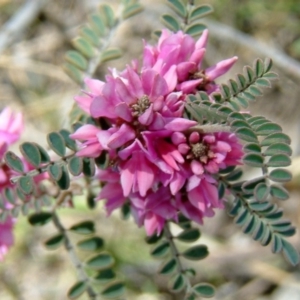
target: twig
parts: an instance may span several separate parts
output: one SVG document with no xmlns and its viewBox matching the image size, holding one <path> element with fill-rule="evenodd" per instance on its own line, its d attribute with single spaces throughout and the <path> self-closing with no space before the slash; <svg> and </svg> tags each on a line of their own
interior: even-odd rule
<svg viewBox="0 0 300 300">
<path fill-rule="evenodd" d="M 30 0 L 25 3 L 4 25 L 0 30 L 0 53 L 4 51 L 20 34 L 35 18 L 38 14 L 43 6 L 46 2 L 46 0 Z"/>
<path fill-rule="evenodd" d="M 53 222 L 55 226 L 64 237 L 65 245 L 65 247 L 69 255 L 70 259 L 72 263 L 76 269 L 78 274 L 79 280 L 82 281 L 89 283 L 89 278 L 83 267 L 82 263 L 78 257 L 75 251 L 74 246 L 71 241 L 68 235 L 66 230 L 60 221 L 60 220 L 55 210 L 54 210 L 52 214 L 53 216 Z M 90 299 L 94 300 L 97 299 L 97 294 L 89 284 L 86 290 L 88 294 Z"/>
<path fill-rule="evenodd" d="M 271 57 L 274 63 L 277 67 L 282 69 L 286 74 L 298 79 L 300 78 L 300 63 L 296 60 L 288 56 L 284 52 L 258 40 L 238 30 L 224 24 L 211 20 L 205 19 L 205 24 L 207 25 L 210 32 L 212 36 L 218 39 L 238 44 L 241 46 L 248 48 L 262 56 L 267 57 Z"/>
</svg>

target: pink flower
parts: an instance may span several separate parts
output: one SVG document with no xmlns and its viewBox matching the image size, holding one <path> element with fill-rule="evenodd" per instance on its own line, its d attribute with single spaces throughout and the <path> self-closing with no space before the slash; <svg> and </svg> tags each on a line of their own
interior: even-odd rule
<svg viewBox="0 0 300 300">
<path fill-rule="evenodd" d="M 4 257 L 8 251 L 10 247 L 14 244 L 13 227 L 14 222 L 12 218 L 10 217 L 8 217 L 4 223 L 0 223 L 0 260 L 3 260 Z"/>
<path fill-rule="evenodd" d="M 237 57 L 233 57 L 220 62 L 213 66 L 206 69 L 201 68 L 202 61 L 205 53 L 208 35 L 208 30 L 205 30 L 200 37 L 197 42 L 190 36 L 180 31 L 174 34 L 169 31 L 164 29 L 156 47 L 148 45 L 144 46 L 144 53 L 143 68 L 147 69 L 152 68 L 164 76 L 168 75 L 169 81 L 177 81 L 176 89 L 186 94 L 198 91 L 205 91 L 209 94 L 217 90 L 219 86 L 214 83 L 214 80 L 227 72 L 237 60 Z M 176 72 L 173 71 L 175 68 Z"/>
<path fill-rule="evenodd" d="M 102 188 L 96 200 L 104 200 L 108 216 L 114 210 L 129 202 L 134 219 L 139 226 L 144 226 L 148 235 L 162 231 L 166 221 L 171 220 L 177 221 L 179 212 L 195 222 L 202 223 L 204 217 L 214 216 L 214 209 L 223 208 L 223 201 L 219 199 L 217 185 L 214 176 L 221 170 L 232 165 L 238 165 L 243 154 L 241 145 L 235 134 L 224 132 L 202 134 L 201 127 L 196 121 L 187 119 L 184 111 L 187 94 L 203 90 L 210 93 L 219 88 L 213 81 L 228 71 L 236 60 L 235 57 L 221 62 L 204 70 L 200 69 L 206 46 L 208 32 L 204 31 L 198 42 L 182 32 L 172 33 L 164 29 L 157 46 L 145 45 L 143 65 L 139 72 L 136 63 L 121 72 L 114 70 L 106 77 L 106 81 L 87 80 L 86 82 L 92 92 L 76 99 L 80 106 L 93 117 L 100 126 L 92 125 L 84 125 L 70 136 L 79 142 L 80 149 L 77 155 L 97 158 L 104 153 L 108 155 L 110 162 L 108 169 L 99 171 L 97 176 L 102 183 Z"/>
</svg>

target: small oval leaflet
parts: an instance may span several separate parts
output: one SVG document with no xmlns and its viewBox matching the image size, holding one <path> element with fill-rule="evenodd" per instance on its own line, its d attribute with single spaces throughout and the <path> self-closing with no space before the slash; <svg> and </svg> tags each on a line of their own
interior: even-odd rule
<svg viewBox="0 0 300 300">
<path fill-rule="evenodd" d="M 183 231 L 177 236 L 176 235 L 176 239 L 181 240 L 179 241 L 190 243 L 188 242 L 193 242 L 199 239 L 200 237 L 200 233 L 199 229 L 195 228 L 191 228 Z"/>
<path fill-rule="evenodd" d="M 264 158 L 261 154 L 251 152 L 253 153 L 247 153 L 243 158 L 243 162 L 248 165 L 252 167 L 262 167 L 264 163 Z"/>
<path fill-rule="evenodd" d="M 45 241 L 45 243 L 44 243 L 47 249 L 51 250 L 55 250 L 56 249 L 62 245 L 64 241 L 64 236 L 62 234 L 58 234 L 54 236 Z"/>
<path fill-rule="evenodd" d="M 118 48 L 111 48 L 107 49 L 101 53 L 101 62 L 104 62 L 120 58 L 122 55 L 122 53 L 120 49 Z"/>
<path fill-rule="evenodd" d="M 105 4 L 101 4 L 99 10 L 100 14 L 103 20 L 105 20 L 105 22 L 106 26 L 110 27 L 110 28 L 114 26 L 116 21 L 113 10 L 110 5 Z"/>
<path fill-rule="evenodd" d="M 137 14 L 143 10 L 143 6 L 141 4 L 137 3 L 132 3 L 134 4 L 128 5 L 126 6 L 123 11 L 122 14 L 124 20 Z"/>
<path fill-rule="evenodd" d="M 262 182 L 257 185 L 254 190 L 254 195 L 257 201 L 258 200 L 259 202 L 264 201 L 265 201 L 270 193 L 270 188 L 267 184 Z"/>
<path fill-rule="evenodd" d="M 48 212 L 42 212 L 38 213 L 35 213 L 30 215 L 28 218 L 29 223 L 34 226 L 41 226 L 46 224 L 51 221 L 52 218 L 52 214 Z"/>
<path fill-rule="evenodd" d="M 106 269 L 99 271 L 97 275 L 93 278 L 96 280 L 102 283 L 105 283 L 110 281 L 114 279 L 116 276 L 115 272 L 111 269 Z"/>
<path fill-rule="evenodd" d="M 88 58 L 92 58 L 94 56 L 95 52 L 93 47 L 89 42 L 89 41 L 82 37 L 76 37 L 72 42 L 73 46 L 81 53 L 86 57 Z"/>
<path fill-rule="evenodd" d="M 278 169 L 272 170 L 269 175 L 269 177 L 272 181 L 279 182 L 289 182 L 292 178 L 292 177 L 291 173 L 287 170 L 279 168 Z"/>
<path fill-rule="evenodd" d="M 200 260 L 208 256 L 209 252 L 208 251 L 207 246 L 203 245 L 199 245 L 192 247 L 183 252 L 182 255 L 185 258 L 191 260 Z"/>
<path fill-rule="evenodd" d="M 31 176 L 25 175 L 27 176 L 23 176 L 18 179 L 17 184 L 18 188 L 26 195 L 28 195 L 32 193 L 34 189 L 34 182 Z"/>
<path fill-rule="evenodd" d="M 52 165 L 49 165 L 47 169 L 48 169 L 48 173 L 52 179 L 56 181 L 60 180 L 63 174 L 62 167 L 62 166 L 56 163 Z"/>
<path fill-rule="evenodd" d="M 272 133 L 279 132 L 283 131 L 282 130 L 282 128 L 278 124 L 270 122 L 266 122 L 268 123 L 263 124 L 256 129 L 256 133 L 260 135 L 268 135 Z"/>
<path fill-rule="evenodd" d="M 68 298 L 71 299 L 76 299 L 80 296 L 86 291 L 87 287 L 87 283 L 83 281 L 80 281 L 76 283 L 69 289 L 68 294 Z"/>
<path fill-rule="evenodd" d="M 271 192 L 270 190 L 271 195 L 278 199 L 283 200 L 287 200 L 289 198 L 289 194 L 287 190 L 283 187 L 278 185 L 272 185 L 271 188 Z"/>
<path fill-rule="evenodd" d="M 264 155 L 269 156 L 277 154 L 285 154 L 290 156 L 292 154 L 292 150 L 290 146 L 288 144 L 282 143 L 273 143 L 275 144 L 271 144 L 264 152 Z"/>
<path fill-rule="evenodd" d="M 61 134 L 60 134 L 57 132 L 52 132 L 47 135 L 47 141 L 51 149 L 58 155 L 62 157 L 64 157 L 66 152 L 66 145 L 64 139 Z"/>
<path fill-rule="evenodd" d="M 270 167 L 285 167 L 290 165 L 291 164 L 291 160 L 290 157 L 285 154 L 276 154 L 272 156 L 271 156 L 268 162 L 267 161 L 267 166 Z"/>
<path fill-rule="evenodd" d="M 177 14 L 183 18 L 185 18 L 187 14 L 187 11 L 185 5 L 181 2 L 183 1 L 177 0 L 168 0 L 168 3 L 167 3 Z"/>
<path fill-rule="evenodd" d="M 19 173 L 23 173 L 24 171 L 23 163 L 19 157 L 12 152 L 11 151 L 7 151 L 5 155 L 5 161 L 10 168 Z"/>
<path fill-rule="evenodd" d="M 72 150 L 75 151 L 76 151 L 77 147 L 76 146 L 76 142 L 68 136 L 71 134 L 68 130 L 64 129 L 61 129 L 59 132 L 63 138 L 65 142 L 67 147 Z"/>
<path fill-rule="evenodd" d="M 92 269 L 98 270 L 103 269 L 109 268 L 110 267 L 114 264 L 114 260 L 112 256 L 110 254 L 106 253 L 101 253 L 91 258 L 86 262 L 86 266 Z"/>
<path fill-rule="evenodd" d="M 114 299 L 119 297 L 123 295 L 125 292 L 125 287 L 123 283 L 121 282 L 115 282 L 106 287 L 101 293 L 103 296 L 110 299 L 110 298 Z"/>
<path fill-rule="evenodd" d="M 161 20 L 164 25 L 169 29 L 175 32 L 179 31 L 180 29 L 180 25 L 178 21 L 172 16 L 168 14 L 165 14 L 161 16 Z"/>
<path fill-rule="evenodd" d="M 95 237 L 87 239 L 78 242 L 77 247 L 81 249 L 82 250 L 91 251 L 95 251 L 100 249 L 103 247 L 104 243 L 103 239 L 99 237 Z"/>
<path fill-rule="evenodd" d="M 189 17 L 189 21 L 191 22 L 203 17 L 213 12 L 213 8 L 209 5 L 201 5 L 196 7 L 190 12 Z"/>
<path fill-rule="evenodd" d="M 193 37 L 199 36 L 207 27 L 204 24 L 200 23 L 194 23 L 191 25 L 186 27 L 185 32 L 187 34 L 191 35 Z"/>
<path fill-rule="evenodd" d="M 40 154 L 41 162 L 42 163 L 46 163 L 50 162 L 50 157 L 48 153 L 43 147 L 36 143 L 31 143 L 34 144 L 36 146 Z"/>
<path fill-rule="evenodd" d="M 67 190 L 69 188 L 70 184 L 70 178 L 69 174 L 65 165 L 64 165 L 60 167 L 62 172 L 62 174 L 59 180 L 55 181 L 62 190 Z"/>
<path fill-rule="evenodd" d="M 299 262 L 299 254 L 298 252 L 290 243 L 283 239 L 282 241 L 283 247 L 283 253 L 286 259 L 294 266 L 296 266 Z"/>
<path fill-rule="evenodd" d="M 68 162 L 68 168 L 70 172 L 73 176 L 78 176 L 82 173 L 83 167 L 83 162 L 81 157 L 73 156 Z"/>
<path fill-rule="evenodd" d="M 38 168 L 41 163 L 41 155 L 39 150 L 35 144 L 27 142 L 20 144 L 20 150 L 25 159 L 36 168 Z"/>
<path fill-rule="evenodd" d="M 86 58 L 81 55 L 78 51 L 71 50 L 67 52 L 65 56 L 65 60 L 72 64 L 78 68 L 82 70 L 86 70 L 87 66 L 87 62 Z"/>
<path fill-rule="evenodd" d="M 174 276 L 173 280 L 171 280 L 171 285 L 170 283 L 171 289 L 172 291 L 176 293 L 180 292 L 186 285 L 185 279 L 184 278 L 182 274 L 178 274 Z"/>
<path fill-rule="evenodd" d="M 77 83 L 80 84 L 82 83 L 83 77 L 83 72 L 79 70 L 79 69 L 72 64 L 66 62 L 65 64 L 64 62 L 63 68 L 66 74 Z"/>
<path fill-rule="evenodd" d="M 271 243 L 272 247 L 271 249 L 273 253 L 278 253 L 282 251 L 283 247 L 282 241 L 281 237 L 276 234 L 273 234 L 272 237 Z"/>
<path fill-rule="evenodd" d="M 160 240 L 161 240 L 163 236 L 163 231 L 161 234 L 157 235 L 158 234 L 154 234 L 151 236 L 147 236 L 145 239 L 145 240 L 147 244 L 154 244 Z"/>
<path fill-rule="evenodd" d="M 260 144 L 262 145 L 260 146 L 268 146 L 272 145 L 276 143 L 284 143 L 289 145 L 291 144 L 291 140 L 289 136 L 281 132 L 275 132 L 277 133 L 273 133 L 269 134 L 266 138 L 264 138 Z"/>
<path fill-rule="evenodd" d="M 95 165 L 95 160 L 91 158 L 90 159 L 88 158 L 84 158 L 83 161 L 83 171 L 84 175 L 85 175 L 89 177 L 90 177 L 94 176 L 96 170 Z"/>
<path fill-rule="evenodd" d="M 87 234 L 91 234 L 95 232 L 95 229 L 94 222 L 90 221 L 85 221 L 81 222 L 72 226 L 69 230 L 78 234 L 87 235 Z"/>
<path fill-rule="evenodd" d="M 254 132 L 250 129 L 246 127 L 241 127 L 243 128 L 238 128 L 235 132 L 239 138 L 248 142 L 258 142 L 257 137 Z"/>
<path fill-rule="evenodd" d="M 159 273 L 165 275 L 170 274 L 174 272 L 177 266 L 177 262 L 176 259 L 173 258 L 169 260 L 163 264 L 159 271 Z"/>
<path fill-rule="evenodd" d="M 244 146 L 243 150 L 246 152 L 254 152 L 261 153 L 261 148 L 259 144 L 257 143 L 248 143 Z"/>
<path fill-rule="evenodd" d="M 213 297 L 215 293 L 215 289 L 211 284 L 205 283 L 201 283 L 194 286 L 193 287 L 194 293 L 198 296 L 202 297 L 207 298 Z"/>
<path fill-rule="evenodd" d="M 161 257 L 165 255 L 166 255 L 170 248 L 170 246 L 169 242 L 165 241 L 161 243 L 155 247 L 154 248 L 151 252 L 151 255 L 154 257 Z"/>
</svg>

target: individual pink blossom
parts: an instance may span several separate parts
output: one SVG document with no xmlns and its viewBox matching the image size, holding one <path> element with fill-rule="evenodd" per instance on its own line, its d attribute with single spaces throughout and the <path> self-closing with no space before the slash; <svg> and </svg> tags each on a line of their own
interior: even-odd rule
<svg viewBox="0 0 300 300">
<path fill-rule="evenodd" d="M 197 91 L 205 91 L 209 94 L 219 89 L 218 85 L 214 84 L 214 80 L 229 71 L 238 58 L 234 57 L 222 61 L 213 66 L 203 69 L 202 64 L 206 49 L 205 49 L 208 37 L 208 30 L 204 30 L 204 31 L 196 43 L 192 37 L 180 31 L 174 34 L 166 29 L 163 29 L 157 46 L 145 45 L 144 49 L 143 66 L 144 69 L 152 68 L 164 76 L 169 73 L 171 69 L 177 71 L 171 73 L 172 79 L 177 81 L 176 89 L 186 94 L 193 93 Z"/>
</svg>

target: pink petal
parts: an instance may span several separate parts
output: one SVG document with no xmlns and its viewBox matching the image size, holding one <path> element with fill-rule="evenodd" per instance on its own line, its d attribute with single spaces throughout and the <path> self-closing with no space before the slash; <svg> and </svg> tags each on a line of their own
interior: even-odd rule
<svg viewBox="0 0 300 300">
<path fill-rule="evenodd" d="M 109 137 L 108 145 L 111 149 L 115 149 L 121 146 L 122 146 L 129 141 L 134 139 L 136 135 L 134 130 L 129 126 L 126 124 L 122 124 L 118 131 L 112 134 L 110 138 Z"/>
<path fill-rule="evenodd" d="M 190 120 L 182 118 L 173 118 L 165 125 L 165 129 L 173 131 L 183 131 L 188 129 L 193 126 L 197 125 L 197 122 L 195 121 Z"/>
</svg>

